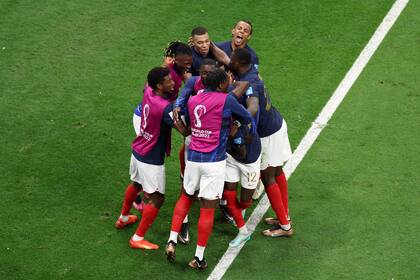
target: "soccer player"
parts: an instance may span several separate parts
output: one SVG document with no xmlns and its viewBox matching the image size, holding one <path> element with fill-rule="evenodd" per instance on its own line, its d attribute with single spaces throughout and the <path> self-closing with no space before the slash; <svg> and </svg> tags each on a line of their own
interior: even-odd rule
<svg viewBox="0 0 420 280">
<path fill-rule="evenodd" d="M 245 125 L 251 124 L 251 133 L 255 135 L 255 126 L 252 117 L 246 109 L 237 102 L 236 97 L 225 93 L 229 85 L 229 79 L 227 73 L 221 69 L 216 69 L 208 73 L 205 80 L 206 90 L 202 91 L 188 100 L 187 106 L 186 123 L 190 124 L 192 133 L 189 147 L 184 179 L 184 188 L 175 206 L 169 239 L 165 250 L 168 260 L 174 261 L 178 234 L 183 220 L 189 211 L 195 194 L 200 198 L 200 216 L 198 222 L 198 240 L 194 259 L 189 262 L 189 267 L 203 269 L 207 267 L 204 252 L 213 227 L 214 215 L 215 208 L 218 204 L 223 192 L 226 161 L 226 144 L 230 128 L 232 115 Z"/>
<path fill-rule="evenodd" d="M 163 66 L 167 66 L 169 68 L 171 77 L 174 80 L 175 84 L 173 93 L 170 95 L 169 100 L 170 102 L 174 102 L 178 96 L 179 90 L 184 82 L 191 77 L 191 68 L 193 61 L 193 55 L 190 47 L 186 44 L 181 42 L 176 41 L 169 44 L 165 51 L 165 57 L 173 59 L 170 61 L 165 61 Z"/>
<path fill-rule="evenodd" d="M 134 235 L 132 237 L 129 242 L 130 247 L 144 249 L 157 249 L 160 247 L 144 239 L 145 234 L 155 219 L 164 201 L 165 185 L 165 169 L 164 164 L 165 152 L 168 156 L 170 151 L 171 129 L 174 124 L 172 117 L 172 112 L 173 106 L 168 99 L 173 92 L 175 83 L 171 78 L 169 68 L 156 67 L 149 72 L 147 78 L 149 86 L 145 89 L 142 104 L 142 120 L 139 134 L 132 143 L 132 153 L 130 165 L 130 177 L 132 182 L 127 188 L 120 217 L 116 221 L 115 226 L 120 229 L 137 221 L 137 216 L 128 214 L 132 203 L 140 188 L 146 193 L 149 200 L 145 206 L 141 220 Z M 178 122 L 175 126 L 180 132 L 186 135 L 186 129 Z"/>
<path fill-rule="evenodd" d="M 165 50 L 165 60 L 162 67 L 169 67 L 171 79 L 175 82 L 174 91 L 170 93 L 169 101 L 174 102 L 178 96 L 179 90 L 182 85 L 191 75 L 190 70 L 192 63 L 192 54 L 191 50 L 189 46 L 180 42 L 176 41 L 168 44 L 168 46 Z M 134 109 L 133 120 L 133 125 L 137 136 L 140 131 L 141 115 L 142 107 L 141 109 L 141 103 Z M 140 212 L 142 212 L 144 207 L 144 203 L 143 203 L 140 195 L 137 195 L 132 205 Z M 148 87 L 145 85 L 144 90 Z"/>
<path fill-rule="evenodd" d="M 234 125 L 237 127 L 236 132 L 231 133 L 232 136 L 228 146 L 228 155 L 226 167 L 225 186 L 223 197 L 227 202 L 227 207 L 234 220 L 239 232 L 235 239 L 228 244 L 232 247 L 236 247 L 250 239 L 250 234 L 246 227 L 243 213 L 252 203 L 252 197 L 258 184 L 260 176 L 261 144 L 260 138 L 257 133 L 250 141 L 246 138 L 248 128 L 235 121 Z M 250 86 L 244 95 L 239 98 L 239 103 L 243 105 L 250 113 L 254 117 L 254 121 L 258 127 L 259 112 L 259 85 L 250 84 Z M 244 60 L 238 59 L 238 56 L 233 56 L 231 70 L 236 70 L 235 73 L 244 77 L 251 71 L 251 67 L 243 67 Z M 237 184 L 241 181 L 241 197 L 239 202 L 237 198 Z"/>
<path fill-rule="evenodd" d="M 200 67 L 200 76 L 193 76 L 187 80 L 179 96 L 175 102 L 175 107 L 173 111 L 174 115 L 174 119 L 179 119 L 181 114 L 184 115 L 186 110 L 186 105 L 188 100 L 190 96 L 194 96 L 201 90 L 205 89 L 203 82 L 208 73 L 216 68 L 216 61 L 212 59 L 207 58 L 203 60 L 203 61 Z M 183 244 L 189 243 L 189 230 L 188 215 L 186 215 L 184 220 L 180 231 L 178 237 L 178 241 Z M 190 136 L 187 136 L 184 141 L 185 143 L 181 148 L 179 152 L 180 167 L 180 172 L 181 182 L 184 177 L 185 162 L 186 154 L 185 144 L 187 147 L 190 141 Z"/>
<path fill-rule="evenodd" d="M 290 236 L 294 233 L 289 221 L 288 204 L 288 190 L 287 181 L 281 166 L 290 158 L 292 153 L 287 133 L 287 126 L 286 122 L 281 115 L 272 104 L 263 81 L 259 79 L 258 72 L 251 63 L 251 56 L 248 50 L 244 48 L 239 48 L 232 52 L 230 69 L 235 72 L 235 79 L 249 81 L 253 89 L 259 92 L 259 113 L 258 134 L 261 139 L 262 150 L 261 155 L 261 178 L 271 205 L 276 214 L 277 219 L 269 219 L 272 226 L 271 228 L 263 231 L 264 235 L 273 237 L 280 236 Z"/>
<path fill-rule="evenodd" d="M 192 62 L 191 72 L 193 76 L 198 76 L 201 64 L 203 63 L 204 59 L 208 58 L 216 60 L 221 64 L 224 65 L 228 64 L 229 58 L 224 51 L 220 49 L 211 41 L 209 37 L 208 30 L 204 27 L 199 26 L 194 28 L 191 33 L 191 39 L 190 39 L 193 58 L 193 64 Z"/>
<path fill-rule="evenodd" d="M 222 50 L 230 57 L 233 51 L 238 48 L 246 48 L 250 52 L 251 56 L 251 63 L 257 70 L 259 65 L 259 59 L 256 53 L 248 44 L 250 40 L 253 31 L 251 22 L 247 20 L 241 20 L 236 23 L 231 31 L 232 37 L 231 41 L 227 41 L 216 43 L 217 46 Z"/>
</svg>

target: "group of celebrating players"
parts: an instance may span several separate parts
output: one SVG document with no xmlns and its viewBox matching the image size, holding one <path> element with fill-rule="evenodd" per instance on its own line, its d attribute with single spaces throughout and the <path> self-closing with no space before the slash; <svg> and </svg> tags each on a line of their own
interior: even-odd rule
<svg viewBox="0 0 420 280">
<path fill-rule="evenodd" d="M 219 205 L 228 212 L 238 230 L 237 235 L 228 245 L 236 248 L 250 239 L 251 232 L 246 227 L 243 211 L 252 205 L 252 197 L 261 181 L 277 218 L 265 218 L 270 228 L 263 231 L 263 235 L 273 237 L 293 235 L 288 208 L 288 191 L 286 178 L 282 167 L 292 154 L 288 138 L 286 122 L 271 102 L 266 88 L 258 73 L 259 60 L 254 50 L 247 45 L 252 33 L 252 23 L 241 19 L 232 30 L 232 40 L 213 44 L 205 27 L 196 27 L 192 31 L 189 43 L 173 42 L 166 49 L 164 65 L 150 70 L 143 92 L 143 99 L 134 112 L 133 122 L 137 135 L 133 142 L 130 169 L 131 183 L 127 186 L 121 213 L 114 226 L 121 229 L 138 221 L 137 215 L 129 215 L 132 205 L 141 210 L 142 216 L 136 231 L 129 241 L 131 248 L 158 249 L 158 245 L 152 243 L 143 238 L 155 219 L 164 201 L 165 185 L 165 174 L 164 157 L 170 154 L 172 127 L 185 137 L 185 143 L 179 152 L 182 183 L 181 193 L 173 211 L 172 222 L 165 253 L 169 261 L 174 261 L 177 242 L 188 243 L 188 213 L 194 200 L 198 200 L 200 204 L 196 253 L 188 265 L 193 268 L 203 269 L 207 267 L 204 252 L 213 227 L 215 209 Z M 241 186 L 239 198 L 237 194 L 238 182 Z M 139 196 L 141 192 L 143 201 Z"/>
</svg>

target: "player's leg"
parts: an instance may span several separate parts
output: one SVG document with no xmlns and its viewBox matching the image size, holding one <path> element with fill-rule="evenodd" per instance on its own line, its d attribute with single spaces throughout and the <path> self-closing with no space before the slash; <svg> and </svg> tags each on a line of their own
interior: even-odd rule
<svg viewBox="0 0 420 280">
<path fill-rule="evenodd" d="M 179 239 L 179 235 L 182 229 L 183 222 L 188 213 L 195 198 L 194 195 L 190 195 L 183 190 L 179 198 L 176 203 L 173 214 L 172 218 L 170 235 L 165 249 L 165 253 L 168 260 L 173 262 L 175 259 L 175 253 L 177 242 Z"/>
<path fill-rule="evenodd" d="M 285 120 L 283 120 L 283 124 L 279 131 L 278 131 L 269 137 L 269 141 L 264 140 L 267 145 L 269 151 L 270 149 L 270 156 L 267 160 L 270 166 L 276 166 L 275 179 L 280 191 L 287 218 L 290 222 L 289 204 L 288 199 L 288 184 L 284 173 L 282 167 L 292 156 L 292 152 L 288 136 L 287 128 L 287 124 Z M 265 219 L 266 223 L 271 224 L 278 224 L 278 220 L 274 218 Z"/>
<path fill-rule="evenodd" d="M 183 221 L 189 211 L 194 199 L 194 195 L 199 188 L 200 178 L 201 174 L 197 163 L 193 162 L 187 161 L 184 176 L 183 185 L 183 189 L 179 198 L 175 206 L 174 212 L 172 218 L 171 230 L 169 237 L 168 242 L 165 249 L 165 253 L 169 261 L 175 261 L 175 253 L 176 245 L 178 240 L 179 233 L 182 227 Z"/>
<path fill-rule="evenodd" d="M 160 208 L 164 202 L 165 184 L 165 169 L 164 165 L 153 165 L 137 161 L 138 168 L 139 180 L 142 184 L 145 195 L 149 198 L 145 205 L 141 220 L 135 233 L 130 240 L 130 247 L 144 249 L 157 249 L 160 247 L 144 239 L 145 235 L 157 216 Z"/>
<path fill-rule="evenodd" d="M 242 215 L 242 210 L 239 205 L 239 202 L 237 198 L 237 188 L 238 182 L 225 182 L 223 196 L 227 202 L 227 207 L 235 223 L 235 224 L 238 228 L 243 227 L 245 223 L 244 219 Z"/>
<path fill-rule="evenodd" d="M 188 214 L 187 214 L 184 219 L 182 223 L 181 229 L 179 232 L 178 237 L 178 241 L 183 244 L 188 244 L 190 239 L 189 236 L 189 231 Z M 180 151 L 179 152 L 180 170 L 181 186 L 181 192 L 182 194 L 183 186 L 183 181 L 185 170 L 186 151 L 186 147 L 185 142 L 181 147 Z M 184 141 L 187 142 L 187 140 Z"/>
<path fill-rule="evenodd" d="M 130 240 L 130 245 L 132 248 L 149 249 L 158 249 L 158 246 L 145 240 L 144 237 L 150 227 L 153 223 L 158 214 L 161 207 L 164 202 L 164 194 L 157 192 L 152 193 L 148 193 L 149 201 L 145 205 L 142 217 L 135 233 Z"/>
<path fill-rule="evenodd" d="M 235 247 L 239 246 L 250 239 L 251 234 L 248 230 L 246 226 L 244 218 L 246 209 L 251 206 L 252 202 L 252 197 L 255 190 L 259 181 L 260 173 L 260 157 L 254 163 L 250 163 L 246 164 L 237 162 L 237 166 L 239 167 L 241 176 L 241 188 L 240 201 L 236 200 L 238 210 L 240 214 L 240 223 L 237 222 L 239 231 L 238 234 L 229 244 L 231 247 Z"/>
<path fill-rule="evenodd" d="M 220 197 L 222 197 L 224 184 L 224 179 L 226 168 L 226 161 L 217 162 L 199 163 L 198 166 L 200 168 L 199 189 L 198 197 L 200 198 L 200 215 L 198 223 L 198 234 L 197 245 L 194 259 L 189 262 L 189 266 L 193 268 L 202 269 L 207 268 L 207 263 L 203 255 L 213 228 L 214 218 L 214 213 L 215 209 L 219 203 Z"/>
<path fill-rule="evenodd" d="M 244 224 L 239 220 L 243 219 L 241 212 L 241 210 L 238 205 L 237 196 L 237 186 L 240 180 L 241 176 L 241 172 L 237 162 L 229 153 L 226 161 L 225 184 L 224 182 L 223 200 L 227 203 L 224 205 L 219 205 L 222 211 L 224 218 L 236 226 L 238 225 L 238 219 L 240 225 Z"/>
<path fill-rule="evenodd" d="M 128 225 L 135 223 L 138 219 L 139 218 L 135 215 L 130 215 L 130 212 L 131 206 L 137 194 L 141 189 L 141 185 L 135 182 L 131 182 L 127 187 L 125 193 L 124 199 L 120 216 L 117 220 L 115 224 L 115 228 L 121 229 Z"/>
<path fill-rule="evenodd" d="M 277 167 L 275 179 L 279 187 L 281 194 L 284 207 L 286 211 L 287 218 L 291 224 L 290 214 L 289 216 L 288 199 L 288 185 L 286 177 L 282 167 Z M 278 219 L 273 217 L 265 218 L 265 222 L 270 225 L 273 225 L 278 224 Z"/>
<path fill-rule="evenodd" d="M 211 234 L 213 229 L 214 219 L 214 215 L 215 209 L 219 203 L 219 199 L 209 200 L 202 198 L 200 201 L 200 214 L 198 222 L 198 231 L 197 244 L 195 253 L 194 258 L 189 263 L 189 267 L 197 269 L 204 269 L 207 267 L 207 263 L 204 257 L 204 253 L 207 245 L 208 240 Z"/>
<path fill-rule="evenodd" d="M 261 172 L 263 184 L 264 184 L 266 193 L 269 199 L 271 205 L 273 209 L 276 214 L 279 223 L 271 228 L 263 231 L 264 235 L 273 237 L 282 236 L 290 236 L 294 233 L 287 218 L 287 213 L 284 206 L 281 194 L 280 189 L 275 179 L 276 171 L 276 167 L 269 167 Z"/>
<path fill-rule="evenodd" d="M 140 173 L 138 161 L 136 159 L 132 154 L 131 156 L 129 170 L 130 177 L 132 182 L 127 186 L 122 207 L 121 214 L 117 221 L 116 220 L 115 226 L 120 229 L 130 224 L 134 223 L 138 220 L 137 216 L 133 215 L 129 215 L 132 204 L 136 197 L 138 192 L 142 189 L 140 177 Z"/>
</svg>

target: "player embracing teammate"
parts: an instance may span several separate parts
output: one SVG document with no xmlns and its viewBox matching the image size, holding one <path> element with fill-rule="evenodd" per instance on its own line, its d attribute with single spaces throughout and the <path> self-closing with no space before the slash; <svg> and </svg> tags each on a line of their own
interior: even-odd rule
<svg viewBox="0 0 420 280">
<path fill-rule="evenodd" d="M 160 247 L 144 239 L 148 229 L 153 223 L 164 201 L 165 185 L 164 157 L 170 152 L 171 127 L 175 127 L 181 134 L 188 137 L 185 150 L 181 150 L 181 162 L 185 163 L 181 193 L 174 209 L 169 238 L 164 251 L 169 261 L 175 261 L 177 241 L 184 243 L 189 242 L 187 215 L 194 201 L 199 200 L 200 210 L 196 251 L 194 257 L 189 263 L 191 268 L 203 269 L 208 266 L 203 255 L 213 228 L 214 212 L 222 198 L 227 201 L 227 207 L 238 229 L 238 234 L 228 245 L 236 248 L 251 238 L 245 223 L 244 212 L 252 203 L 252 198 L 260 178 L 276 216 L 264 220 L 272 227 L 263 231 L 263 235 L 273 237 L 293 235 L 288 208 L 288 195 L 287 182 L 282 167 L 292 155 L 287 133 L 287 123 L 272 104 L 267 90 L 258 73 L 258 55 L 247 45 L 252 33 L 251 22 L 240 20 L 232 30 L 232 40 L 215 44 L 209 41 L 207 30 L 202 27 L 193 29 L 192 36 L 195 47 L 178 42 L 171 43 L 165 54 L 173 58 L 165 59 L 165 67 L 156 67 L 149 72 L 143 98 L 136 111 L 134 124 L 138 135 L 133 142 L 130 169 L 131 182 L 127 188 L 120 217 L 114 225 L 120 229 L 137 222 L 137 216 L 129 214 L 132 203 L 140 190 L 144 192 L 145 201 L 142 218 L 135 233 L 129 241 L 131 248 L 154 249 Z M 200 76 L 190 77 L 190 66 L 199 70 Z M 186 82 L 179 98 L 175 101 L 183 82 Z M 240 199 L 237 193 L 238 182 L 241 184 Z M 219 64 L 208 57 L 215 56 Z M 220 50 L 227 55 L 219 55 Z M 218 67 L 224 64 L 225 69 Z"/>
</svg>

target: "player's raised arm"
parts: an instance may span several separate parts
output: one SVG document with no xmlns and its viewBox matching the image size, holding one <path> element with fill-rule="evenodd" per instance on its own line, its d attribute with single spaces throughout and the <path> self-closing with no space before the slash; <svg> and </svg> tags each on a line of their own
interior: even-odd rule
<svg viewBox="0 0 420 280">
<path fill-rule="evenodd" d="M 224 65 L 228 65 L 230 63 L 230 59 L 228 55 L 214 43 L 212 41 L 210 44 L 210 50 L 213 54 L 216 60 L 222 64 Z"/>
</svg>

